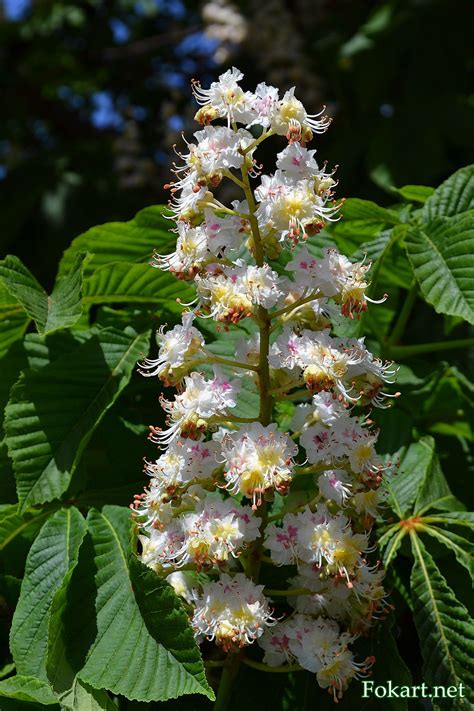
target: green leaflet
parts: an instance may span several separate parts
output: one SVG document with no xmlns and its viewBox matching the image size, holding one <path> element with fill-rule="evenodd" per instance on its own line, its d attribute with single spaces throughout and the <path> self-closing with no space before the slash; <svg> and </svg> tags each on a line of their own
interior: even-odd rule
<svg viewBox="0 0 474 711">
<path fill-rule="evenodd" d="M 18 300 L 10 294 L 3 281 L 0 278 L 0 357 L 3 356 L 14 342 L 22 338 L 30 320 Z"/>
<path fill-rule="evenodd" d="M 16 256 L 7 256 L 0 264 L 0 275 L 3 279 L 5 286 L 12 296 L 18 300 L 28 316 L 34 320 L 39 333 L 44 334 L 74 325 L 82 314 L 82 268 L 86 255 L 78 252 L 71 263 L 69 273 L 58 279 L 50 296 L 46 292 L 31 273 Z"/>
<path fill-rule="evenodd" d="M 405 200 L 412 202 L 425 203 L 430 196 L 435 192 L 434 188 L 420 185 L 406 185 L 399 188 L 392 188 L 392 192 L 393 192 L 399 195 Z"/>
<path fill-rule="evenodd" d="M 74 565 L 82 539 L 86 530 L 85 522 L 78 509 L 72 508 L 62 509 L 51 516 L 44 525 L 29 552 L 19 600 L 13 618 L 10 636 L 10 646 L 18 674 L 36 677 L 47 682 L 46 669 L 47 636 L 50 608 L 55 592 L 61 584 L 70 567 Z"/>
<path fill-rule="evenodd" d="M 85 282 L 84 289 L 84 300 L 85 304 L 102 303 L 155 304 L 176 304 L 176 296 L 178 292 L 182 301 L 187 302 L 194 298 L 194 290 L 184 282 L 178 284 L 176 277 L 169 273 L 153 268 L 148 264 L 135 264 L 127 262 L 112 262 L 99 267 Z"/>
<path fill-rule="evenodd" d="M 474 208 L 474 165 L 469 165 L 464 167 L 457 171 L 438 187 L 428 199 L 423 207 L 422 214 L 423 221 L 428 222 L 437 217 L 448 217 L 453 216 Z"/>
<path fill-rule="evenodd" d="M 126 508 L 107 506 L 101 512 L 90 511 L 89 526 L 95 551 L 96 617 L 96 636 L 79 677 L 95 688 L 106 688 L 129 698 L 143 701 L 164 700 L 184 694 L 198 693 L 213 698 L 213 693 L 206 681 L 200 655 L 187 621 L 182 605 L 168 585 L 134 562 L 129 569 L 131 512 Z"/>
<path fill-rule="evenodd" d="M 0 697 L 5 697 L 21 701 L 36 702 L 46 706 L 57 704 L 58 700 L 47 683 L 31 676 L 16 675 L 0 682 Z"/>
<path fill-rule="evenodd" d="M 402 458 L 399 471 L 392 477 L 387 485 L 390 497 L 390 503 L 401 520 L 409 515 L 418 515 L 432 507 L 449 508 L 456 505 L 456 501 L 452 495 L 441 469 L 435 450 L 435 444 L 432 437 L 426 436 L 410 446 Z"/>
<path fill-rule="evenodd" d="M 138 335 L 127 329 L 123 332 L 103 328 L 83 344 L 37 371 L 25 372 L 12 391 L 10 400 L 6 408 L 5 426 L 8 451 L 13 463 L 17 485 L 17 490 L 22 509 L 60 497 L 67 488 L 84 448 L 97 424 L 128 382 L 136 362 L 148 347 L 149 333 Z"/>
<path fill-rule="evenodd" d="M 457 561 L 467 569 L 472 579 L 474 579 L 474 544 L 470 541 L 450 531 L 433 526 L 424 524 L 421 530 L 435 538 L 449 549 L 453 551 L 456 557 Z"/>
<path fill-rule="evenodd" d="M 59 275 L 65 274 L 70 268 L 77 253 L 86 251 L 94 254 L 86 266 L 85 274 L 87 278 L 98 268 L 113 262 L 148 263 L 154 250 L 163 254 L 173 251 L 176 239 L 175 235 L 169 231 L 173 224 L 164 217 L 167 208 L 161 206 L 152 206 L 141 210 L 130 222 L 117 222 L 104 224 L 94 227 L 74 239 L 70 247 L 65 251 L 59 267 Z"/>
<path fill-rule="evenodd" d="M 112 701 L 104 690 L 96 690 L 79 680 L 76 680 L 72 689 L 68 692 L 60 697 L 61 704 L 63 708 L 73 711 L 117 711 L 117 707 Z"/>
<path fill-rule="evenodd" d="M 40 511 L 36 510 L 26 511 L 22 516 L 18 512 L 18 505 L 1 506 L 0 510 L 0 551 L 4 548 L 18 536 L 23 534 L 24 532 L 33 533 L 43 524 L 44 520 L 50 513 L 50 511 Z"/>
<path fill-rule="evenodd" d="M 470 617 L 465 607 L 458 601 L 430 555 L 416 534 L 410 534 L 413 554 L 415 559 L 411 576 L 411 585 L 415 624 L 419 635 L 424 661 L 425 678 L 428 684 L 449 686 L 458 685 L 461 681 L 466 687 L 466 699 L 438 699 L 439 708 L 455 711 L 472 708 L 471 703 L 474 699 L 474 621 Z"/>
<path fill-rule="evenodd" d="M 362 220 L 396 225 L 400 223 L 397 213 L 391 210 L 384 208 L 369 200 L 364 200 L 357 198 L 349 198 L 344 202 L 343 209 L 343 215 L 345 220 Z"/>
<path fill-rule="evenodd" d="M 438 217 L 422 227 L 413 227 L 407 232 L 406 243 L 407 253 L 425 300 L 432 305 L 437 312 L 461 317 L 474 325 L 474 210 L 450 217 Z"/>
</svg>

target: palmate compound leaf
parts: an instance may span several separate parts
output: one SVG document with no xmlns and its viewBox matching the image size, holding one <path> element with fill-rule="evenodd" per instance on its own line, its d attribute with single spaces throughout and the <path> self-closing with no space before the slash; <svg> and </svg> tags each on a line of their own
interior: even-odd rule
<svg viewBox="0 0 474 711">
<path fill-rule="evenodd" d="M 32 676 L 47 682 L 46 667 L 46 660 L 48 637 L 48 627 L 51 605 L 55 592 L 60 586 L 69 570 L 76 562 L 79 548 L 86 530 L 85 520 L 76 508 L 60 509 L 47 520 L 31 547 L 27 558 L 25 575 L 21 588 L 20 597 L 13 617 L 10 635 L 10 649 L 19 675 Z"/>
<path fill-rule="evenodd" d="M 414 530 L 410 535 L 414 560 L 411 576 L 411 587 L 414 618 L 418 633 L 423 656 L 425 681 L 430 685 L 457 686 L 461 683 L 465 686 L 465 698 L 436 699 L 439 707 L 451 711 L 461 711 L 471 709 L 474 698 L 474 621 L 469 615 L 467 610 L 456 598 L 436 564 Z"/>
<path fill-rule="evenodd" d="M 422 212 L 423 221 L 428 222 L 437 217 L 448 217 L 459 214 L 468 210 L 474 209 L 474 165 L 469 165 L 457 171 L 438 187 L 425 203 Z"/>
<path fill-rule="evenodd" d="M 10 400 L 5 411 L 5 427 L 8 452 L 13 462 L 21 511 L 32 505 L 47 502 L 59 497 L 67 489 L 83 450 L 96 426 L 128 382 L 136 362 L 148 349 L 149 333 L 137 335 L 132 329 L 121 332 L 108 328 L 99 330 L 96 334 L 73 350 L 37 371 L 29 371 L 23 374 L 12 390 Z"/>
<path fill-rule="evenodd" d="M 405 242 L 408 256 L 424 297 L 434 308 L 439 313 L 461 317 L 474 325 L 474 209 L 449 218 L 440 216 L 422 227 L 414 227 L 408 231 Z"/>
<path fill-rule="evenodd" d="M 129 509 L 107 505 L 101 512 L 91 510 L 88 521 L 94 549 L 96 598 L 95 637 L 78 678 L 98 689 L 106 689 L 129 698 L 142 701 L 165 700 L 185 694 L 203 694 L 213 700 L 213 694 L 206 680 L 203 664 L 183 607 L 170 586 L 136 561 L 130 562 L 131 515 Z M 87 626 L 89 621 L 84 619 L 83 624 Z M 80 616 L 80 609 L 74 613 Z"/>
<path fill-rule="evenodd" d="M 69 273 L 58 279 L 50 296 L 46 292 L 31 273 L 16 256 L 7 256 L 0 264 L 0 275 L 6 288 L 12 296 L 19 301 L 27 315 L 34 320 L 40 334 L 47 334 L 59 329 L 69 327 L 75 324 L 82 314 L 82 274 L 83 264 L 86 257 L 85 253 L 76 253 L 71 263 Z"/>
</svg>

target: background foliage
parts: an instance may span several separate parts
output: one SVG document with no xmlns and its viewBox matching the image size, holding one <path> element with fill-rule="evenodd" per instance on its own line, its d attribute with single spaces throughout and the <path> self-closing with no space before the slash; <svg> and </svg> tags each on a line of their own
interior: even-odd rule
<svg viewBox="0 0 474 711">
<path fill-rule="evenodd" d="M 473 462 L 472 457 L 474 278 L 474 174 L 473 163 L 471 75 L 464 3 L 427 2 L 274 2 L 265 15 L 253 2 L 239 3 L 227 34 L 217 40 L 205 5 L 175 2 L 88 2 L 79 5 L 57 2 L 5 3 L 2 33 L 4 111 L 1 150 L 2 252 L 11 254 L 0 263 L 0 402 L 5 415 L 0 437 L 1 632 L 3 645 L 0 690 L 0 708 L 139 709 L 143 702 L 191 694 L 178 701 L 145 704 L 143 708 L 209 709 L 212 693 L 181 606 L 169 589 L 131 556 L 128 503 L 143 486 L 142 457 L 154 454 L 146 439 L 146 424 L 160 424 L 156 388 L 134 374 L 136 360 L 149 350 L 151 334 L 162 323 L 174 324 L 180 312 L 174 297 L 188 298 L 187 286 L 147 266 L 151 251 L 169 252 L 174 239 L 163 216 L 161 184 L 168 179 L 168 152 L 178 130 L 190 121 L 189 76 L 208 82 L 220 71 L 220 60 L 240 66 L 254 83 L 264 79 L 284 87 L 296 82 L 307 105 L 328 103 L 336 122 L 320 143 L 319 154 L 341 164 L 339 193 L 356 196 L 345 203 L 344 219 L 314 242 L 315 253 L 331 242 L 354 259 L 366 254 L 373 261 L 371 297 L 390 296 L 356 323 L 339 325 L 346 335 L 366 334 L 372 351 L 401 364 L 396 388 L 403 393 L 390 410 L 376 413 L 381 429 L 378 449 L 400 467 L 390 486 L 390 508 L 377 528 L 395 611 L 372 641 L 360 640 L 360 653 L 379 656 L 374 679 L 474 686 L 474 626 L 470 618 L 472 559 Z M 306 674 L 274 675 L 265 687 L 253 669 L 245 669 L 233 707 L 272 705 L 275 709 L 312 708 L 331 704 Z M 232 354 L 232 338 L 221 339 L 208 327 L 215 352 Z M 353 686 L 345 701 L 347 708 L 361 709 L 360 688 Z M 254 405 L 245 389 L 239 405 L 244 417 Z M 414 701 L 392 700 L 392 709 L 419 708 Z M 219 677 L 209 669 L 210 685 Z"/>
</svg>

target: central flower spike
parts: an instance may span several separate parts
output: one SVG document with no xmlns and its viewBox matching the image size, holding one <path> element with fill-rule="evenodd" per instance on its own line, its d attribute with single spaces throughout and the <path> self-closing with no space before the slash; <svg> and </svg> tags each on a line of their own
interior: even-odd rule
<svg viewBox="0 0 474 711">
<path fill-rule="evenodd" d="M 382 569 L 371 558 L 370 530 L 383 505 L 381 482 L 386 470 L 375 450 L 378 434 L 363 408 L 387 407 L 386 383 L 393 383 L 394 368 L 371 354 L 362 338 L 341 338 L 344 320 L 357 318 L 368 308 L 368 263 L 351 261 L 332 246 L 312 245 L 312 237 L 339 216 L 334 173 L 319 165 L 307 142 L 327 129 L 331 120 L 321 114 L 309 114 L 292 88 L 281 96 L 277 88 L 261 83 L 252 91 L 241 88 L 242 73 L 233 67 L 205 89 L 194 81 L 193 90 L 200 107 L 195 116 L 201 127 L 178 155 L 183 164 L 175 167 L 170 205 L 177 245 L 169 254 L 155 254 L 151 265 L 195 284 L 196 298 L 187 304 L 180 323 L 156 333 L 158 353 L 142 361 L 139 372 L 177 390 L 175 396 L 160 397 L 167 425 L 151 427 L 150 439 L 161 449 L 158 458 L 144 463 L 150 483 L 131 504 L 139 532 L 138 545 L 141 560 L 165 578 L 185 602 L 196 638 L 216 663 L 225 665 L 224 680 L 235 677 L 242 654 L 232 654 L 258 640 L 264 660 L 248 659 L 248 663 L 279 667 L 296 664 L 314 675 L 318 684 L 338 700 L 351 681 L 366 674 L 374 659 L 356 661 L 351 646 L 358 634 L 365 634 L 386 611 Z M 266 171 L 256 154 L 261 144 L 269 139 L 276 144 L 274 164 Z M 282 590 L 273 590 L 271 566 L 283 566 L 276 578 L 287 581 Z M 220 186 L 227 181 L 239 198 L 225 204 Z M 234 340 L 218 332 L 240 329 L 242 338 Z M 207 343 L 197 326 L 206 325 Z"/>
</svg>

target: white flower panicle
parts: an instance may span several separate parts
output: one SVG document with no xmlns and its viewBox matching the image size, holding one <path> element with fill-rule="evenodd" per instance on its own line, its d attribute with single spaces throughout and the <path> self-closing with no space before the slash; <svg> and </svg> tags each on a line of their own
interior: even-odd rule
<svg viewBox="0 0 474 711">
<path fill-rule="evenodd" d="M 394 381 L 395 368 L 371 354 L 362 338 L 343 338 L 333 332 L 332 321 L 358 318 L 369 303 L 368 263 L 351 261 L 334 247 L 314 248 L 310 238 L 339 217 L 334 173 L 316 161 L 316 150 L 306 147 L 313 135 L 325 131 L 331 122 L 321 114 L 309 114 L 292 89 L 283 94 L 262 82 L 252 92 L 241 87 L 243 73 L 232 67 L 207 89 L 194 82 L 193 91 L 200 107 L 195 117 L 202 127 L 179 155 L 170 203 L 177 241 L 171 254 L 155 254 L 151 265 L 195 284 L 196 298 L 187 305 L 180 324 L 157 331 L 157 357 L 145 358 L 138 370 L 145 376 L 156 376 L 165 387 L 176 387 L 175 396 L 159 396 L 166 425 L 150 427 L 150 439 L 161 450 L 156 459 L 144 462 L 149 485 L 133 501 L 141 560 L 165 578 L 184 601 L 198 642 L 213 641 L 224 655 L 258 641 L 265 657 L 251 664 L 291 668 L 295 663 L 315 676 L 317 682 L 338 700 L 351 681 L 366 674 L 374 660 L 357 661 L 351 645 L 389 610 L 383 586 L 384 571 L 374 558 L 369 532 L 384 506 L 381 484 L 387 468 L 376 453 L 377 434 L 365 407 L 387 407 L 393 395 L 384 389 Z M 215 331 L 241 328 L 241 339 L 226 338 L 208 346 L 196 323 L 205 318 L 216 323 Z M 278 141 L 274 166 L 265 172 L 256 155 L 260 144 L 268 139 Z M 288 584 L 281 591 L 265 585 L 271 565 L 281 567 Z M 219 185 L 228 180 L 241 195 L 229 205 L 221 203 Z"/>
</svg>

